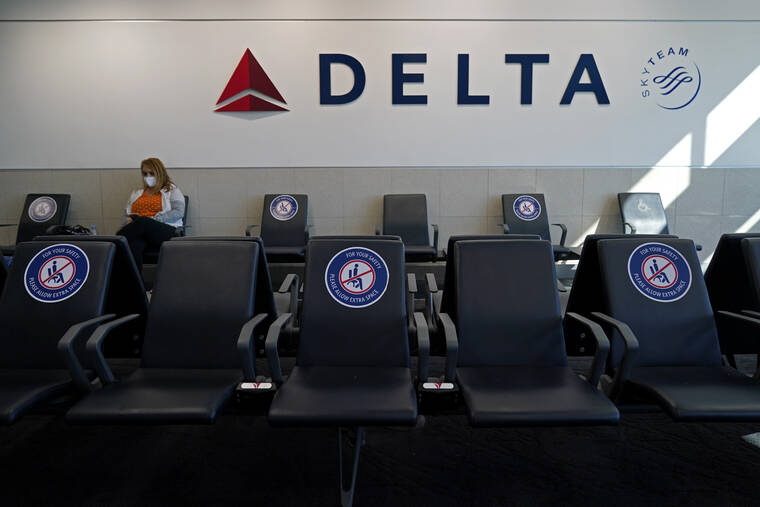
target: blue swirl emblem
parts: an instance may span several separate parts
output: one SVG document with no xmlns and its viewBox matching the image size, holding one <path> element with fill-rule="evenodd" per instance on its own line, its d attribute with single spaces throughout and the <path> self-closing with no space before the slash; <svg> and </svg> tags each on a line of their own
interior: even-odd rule
<svg viewBox="0 0 760 507">
<path fill-rule="evenodd" d="M 689 49 L 683 47 L 677 48 L 671 47 L 658 51 L 648 59 L 642 69 L 640 79 L 641 97 L 646 98 L 653 97 L 655 102 L 660 108 L 668 110 L 676 110 L 683 109 L 694 101 L 700 92 L 702 79 L 701 72 L 697 64 L 688 58 Z"/>
</svg>

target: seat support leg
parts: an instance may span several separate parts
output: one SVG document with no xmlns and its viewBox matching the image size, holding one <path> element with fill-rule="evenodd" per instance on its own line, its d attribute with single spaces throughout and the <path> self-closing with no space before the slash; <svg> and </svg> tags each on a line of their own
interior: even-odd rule
<svg viewBox="0 0 760 507">
<path fill-rule="evenodd" d="M 344 431 L 349 432 L 343 428 L 338 428 L 339 473 L 340 477 L 341 505 L 344 507 L 348 507 L 352 506 L 361 448 L 364 443 L 364 428 L 359 426 L 356 430 L 356 437 L 351 475 L 350 480 L 350 486 L 346 489 L 344 477 L 344 468 L 343 449 Z"/>
</svg>

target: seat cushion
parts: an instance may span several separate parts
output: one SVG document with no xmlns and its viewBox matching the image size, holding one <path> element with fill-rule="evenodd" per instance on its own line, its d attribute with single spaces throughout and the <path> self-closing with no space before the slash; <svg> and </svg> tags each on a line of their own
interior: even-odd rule
<svg viewBox="0 0 760 507">
<path fill-rule="evenodd" d="M 70 409 L 66 417 L 70 423 L 97 423 L 104 422 L 121 423 L 134 422 L 157 423 L 213 423 L 219 411 L 227 403 L 242 375 L 240 370 L 228 369 L 218 370 L 141 368 L 118 383 L 110 384 L 100 390 L 93 392 Z"/>
<path fill-rule="evenodd" d="M 547 425 L 614 424 L 619 421 L 619 413 L 614 404 L 598 390 L 582 380 L 567 366 L 547 367 L 516 366 L 490 366 L 486 367 L 457 367 L 457 375 L 468 410 L 470 421 L 473 426 Z"/>
<path fill-rule="evenodd" d="M 362 367 L 296 366 L 287 380 L 275 395 L 269 411 L 269 420 L 272 425 L 340 425 L 355 426 L 378 425 L 415 425 L 417 418 L 417 403 L 410 370 L 404 367 Z"/>
<path fill-rule="evenodd" d="M 628 386 L 651 396 L 676 420 L 760 420 L 760 382 L 729 367 L 678 366 L 676 367 L 636 367 L 632 371 Z"/>
<path fill-rule="evenodd" d="M 407 262 L 426 262 L 435 260 L 437 253 L 435 247 L 426 245 L 405 245 L 405 258 Z"/>
<path fill-rule="evenodd" d="M 35 405 L 60 395 L 74 388 L 68 370 L 56 369 L 0 369 L 0 424 L 11 424 Z"/>
</svg>

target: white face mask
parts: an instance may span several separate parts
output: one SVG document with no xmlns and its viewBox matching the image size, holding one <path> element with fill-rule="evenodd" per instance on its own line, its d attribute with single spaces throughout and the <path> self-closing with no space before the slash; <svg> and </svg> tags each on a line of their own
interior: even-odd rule
<svg viewBox="0 0 760 507">
<path fill-rule="evenodd" d="M 143 178 L 145 183 L 148 187 L 152 187 L 155 185 L 156 181 L 156 180 L 155 176 L 146 176 Z"/>
</svg>

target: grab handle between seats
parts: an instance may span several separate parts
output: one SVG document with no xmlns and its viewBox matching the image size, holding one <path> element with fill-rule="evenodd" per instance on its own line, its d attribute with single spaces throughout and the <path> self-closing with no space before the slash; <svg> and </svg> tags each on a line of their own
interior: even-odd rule
<svg viewBox="0 0 760 507">
<path fill-rule="evenodd" d="M 292 314 L 297 317 L 298 305 L 298 297 L 300 285 L 300 278 L 298 274 L 292 273 L 286 274 L 286 276 L 277 292 L 282 294 L 289 293 L 290 295 L 290 302 L 289 309 Z M 297 320 L 297 318 L 293 320 Z"/>
<path fill-rule="evenodd" d="M 561 223 L 553 223 L 552 226 L 559 226 L 562 231 L 562 232 L 559 245 L 564 247 L 567 235 L 567 228 L 565 224 Z"/>
<path fill-rule="evenodd" d="M 565 316 L 574 320 L 590 331 L 596 341 L 597 345 L 596 352 L 587 376 L 587 381 L 594 386 L 598 386 L 601 376 L 604 371 L 605 365 L 610 348 L 610 343 L 606 335 L 600 325 L 574 312 L 566 312 Z"/>
<path fill-rule="evenodd" d="M 454 382 L 456 375 L 456 369 L 458 354 L 458 342 L 456 328 L 448 313 L 439 313 L 438 316 L 440 324 L 443 328 L 446 345 L 445 378 L 446 382 Z"/>
<path fill-rule="evenodd" d="M 245 381 L 255 381 L 256 377 L 255 370 L 255 364 L 254 337 L 255 329 L 269 316 L 265 312 L 255 316 L 243 325 L 237 343 L 237 348 L 240 358 Z"/>
<path fill-rule="evenodd" d="M 87 342 L 86 347 L 87 354 L 97 373 L 104 385 L 115 381 L 115 377 L 104 357 L 102 351 L 102 345 L 105 338 L 111 330 L 121 325 L 139 318 L 141 314 L 130 314 L 101 325 L 97 328 Z"/>
<path fill-rule="evenodd" d="M 58 343 L 57 348 L 69 370 L 75 384 L 84 391 L 88 391 L 92 389 L 90 382 L 86 375 L 79 359 L 76 354 L 74 349 L 83 337 L 88 334 L 92 327 L 103 322 L 114 318 L 116 314 L 107 314 L 72 325 L 66 332 Z"/>
<path fill-rule="evenodd" d="M 270 369 L 273 382 L 279 385 L 283 384 L 283 378 L 278 349 L 278 344 L 279 338 L 282 328 L 294 315 L 290 313 L 284 313 L 277 318 L 270 326 L 267 335 L 265 343 L 265 348 L 267 359 Z"/>
<path fill-rule="evenodd" d="M 625 349 L 622 361 L 612 381 L 608 395 L 614 401 L 621 393 L 624 383 L 628 380 L 633 364 L 633 362 L 638 352 L 639 345 L 638 341 L 629 326 L 625 323 L 600 312 L 592 312 L 591 316 L 595 319 L 611 326 L 619 332 L 623 339 Z"/>
<path fill-rule="evenodd" d="M 428 377 L 430 352 L 430 343 L 428 326 L 424 315 L 420 312 L 414 312 L 413 316 L 416 326 L 416 333 L 418 349 L 418 378 L 419 382 L 425 382 Z"/>
</svg>

